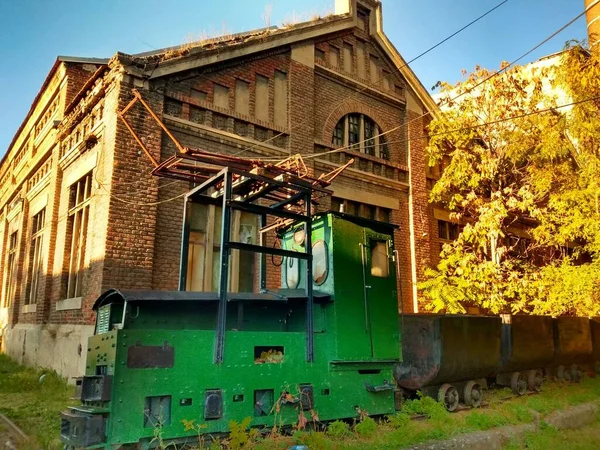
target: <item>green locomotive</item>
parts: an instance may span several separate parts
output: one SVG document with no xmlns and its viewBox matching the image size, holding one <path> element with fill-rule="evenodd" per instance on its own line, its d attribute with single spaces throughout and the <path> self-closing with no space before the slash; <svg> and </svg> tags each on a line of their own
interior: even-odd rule
<svg viewBox="0 0 600 450">
<path fill-rule="evenodd" d="M 392 413 L 396 408 L 397 393 L 393 381 L 393 368 L 400 360 L 396 274 L 393 251 L 393 226 L 333 212 L 312 216 L 308 214 L 279 231 L 283 248 L 269 251 L 282 256 L 281 290 L 256 293 L 161 291 L 129 292 L 112 289 L 103 294 L 93 306 L 97 314 L 95 335 L 88 340 L 86 374 L 79 382 L 82 404 L 63 413 L 61 435 L 66 447 L 111 449 L 129 445 L 142 448 L 151 447 L 157 427 L 165 440 L 172 442 L 197 442 L 198 432 L 211 434 L 228 432 L 231 419 L 239 422 L 251 416 L 251 426 L 266 427 L 357 417 L 362 410 L 375 415 Z M 227 187 L 219 190 L 224 196 L 224 225 L 229 222 L 227 209 L 243 206 L 227 199 L 228 191 Z M 221 286 L 227 286 L 228 268 L 226 254 L 222 259 Z M 222 241 L 225 249 L 246 249 L 251 245 Z M 222 236 L 230 235 L 225 225 Z M 259 214 L 267 211 L 257 206 Z M 292 214 L 278 209 L 285 216 Z"/>
</svg>

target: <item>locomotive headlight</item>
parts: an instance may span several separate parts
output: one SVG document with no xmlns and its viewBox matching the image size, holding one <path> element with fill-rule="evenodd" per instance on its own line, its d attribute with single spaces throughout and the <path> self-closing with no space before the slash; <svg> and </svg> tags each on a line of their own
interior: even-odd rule
<svg viewBox="0 0 600 450">
<path fill-rule="evenodd" d="M 306 232 L 304 228 L 300 228 L 294 232 L 294 241 L 296 245 L 300 245 L 304 244 L 306 236 Z"/>
</svg>

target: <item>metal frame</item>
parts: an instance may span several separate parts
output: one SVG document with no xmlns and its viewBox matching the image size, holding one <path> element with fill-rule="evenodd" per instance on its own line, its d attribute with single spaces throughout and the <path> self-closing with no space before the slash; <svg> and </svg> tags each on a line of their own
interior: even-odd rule
<svg viewBox="0 0 600 450">
<path fill-rule="evenodd" d="M 224 339 L 226 320 L 229 255 L 232 249 L 260 253 L 260 289 L 266 289 L 266 254 L 307 259 L 306 361 L 314 361 L 312 262 L 311 232 L 312 228 L 312 206 L 317 203 L 315 198 L 332 194 L 326 188 L 342 171 L 354 163 L 354 159 L 328 173 L 323 173 L 317 178 L 313 177 L 300 154 L 292 155 L 278 162 L 269 162 L 259 159 L 250 159 L 210 152 L 183 146 L 144 99 L 138 90 L 132 89 L 133 99 L 117 114 L 154 167 L 152 175 L 177 179 L 201 184 L 186 195 L 186 206 L 184 210 L 183 237 L 180 266 L 180 290 L 184 290 L 186 285 L 188 247 L 187 236 L 189 229 L 188 217 L 190 201 L 223 206 L 219 296 L 220 300 L 218 314 L 214 362 L 222 363 L 224 355 Z M 153 119 L 174 144 L 177 150 L 174 155 L 162 161 L 157 161 L 125 116 L 138 102 L 145 108 Z M 267 232 L 295 222 L 306 222 L 306 254 L 266 247 L 264 236 Z M 242 244 L 230 241 L 232 210 L 241 210 L 257 214 L 260 219 L 260 232 L 259 245 Z M 267 216 L 277 216 L 275 223 L 267 224 Z M 261 206 L 254 203 L 260 200 Z"/>
<path fill-rule="evenodd" d="M 312 195 L 314 190 L 324 191 L 299 177 L 287 176 L 285 182 L 235 168 L 227 167 L 186 194 L 186 205 L 184 216 L 182 253 L 180 271 L 180 289 L 186 286 L 187 266 L 187 232 L 189 228 L 189 206 L 191 202 L 214 204 L 222 206 L 222 227 L 220 247 L 219 282 L 218 294 L 219 298 L 214 354 L 214 363 L 218 364 L 224 361 L 225 338 L 229 279 L 229 267 L 231 250 L 239 250 L 261 254 L 260 265 L 260 289 L 266 289 L 266 262 L 265 255 L 269 254 L 306 260 L 306 298 L 306 360 L 310 362 L 314 361 L 314 326 L 313 315 L 314 305 L 312 277 L 312 248 L 310 232 L 306 232 L 306 253 L 293 252 L 265 245 L 265 233 L 274 227 L 266 225 L 268 216 L 277 217 L 279 224 L 304 222 L 307 230 L 312 230 Z M 256 214 L 260 219 L 261 228 L 258 245 L 231 241 L 232 213 L 233 209 Z M 255 204 L 260 200 L 262 204 Z"/>
</svg>

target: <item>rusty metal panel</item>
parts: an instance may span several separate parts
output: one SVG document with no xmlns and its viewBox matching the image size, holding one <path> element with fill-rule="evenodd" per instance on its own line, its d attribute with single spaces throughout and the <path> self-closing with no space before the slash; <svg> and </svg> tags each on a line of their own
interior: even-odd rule
<svg viewBox="0 0 600 450">
<path fill-rule="evenodd" d="M 555 355 L 551 365 L 554 366 L 587 363 L 592 352 L 592 340 L 590 328 L 590 320 L 586 318 L 576 317 L 559 317 L 554 319 L 554 335 Z"/>
<path fill-rule="evenodd" d="M 127 363 L 127 367 L 136 369 L 157 368 L 172 368 L 174 364 L 174 347 L 170 346 L 166 343 L 162 346 L 147 346 L 137 345 L 128 347 Z"/>
<path fill-rule="evenodd" d="M 495 373 L 500 361 L 501 321 L 499 317 L 436 315 L 406 315 L 403 319 L 403 362 L 396 367 L 395 376 L 399 386 L 413 390 L 445 383 L 470 380 L 490 376 Z"/>
<path fill-rule="evenodd" d="M 503 373 L 545 368 L 554 358 L 554 341 L 553 318 L 545 316 L 515 315 L 502 315 L 502 361 L 498 373 Z"/>
</svg>

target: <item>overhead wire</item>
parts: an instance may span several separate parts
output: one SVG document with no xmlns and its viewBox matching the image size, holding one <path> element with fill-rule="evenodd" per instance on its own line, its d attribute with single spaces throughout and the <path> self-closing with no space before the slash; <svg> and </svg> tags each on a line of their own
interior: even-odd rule
<svg viewBox="0 0 600 450">
<path fill-rule="evenodd" d="M 399 71 L 407 67 L 412 63 L 441 45 L 479 21 L 509 1 L 510 0 L 503 0 L 503 1 L 450 35 L 435 44 L 398 68 L 396 69 Z M 304 125 L 315 118 L 311 116 L 290 128 L 290 129 L 275 135 L 265 140 L 260 142 L 260 144 L 267 143 L 285 134 L 288 134 Z M 347 96 L 334 107 L 324 123 L 328 121 L 333 113 L 342 105 L 351 98 L 360 94 L 368 89 L 372 89 L 372 87 L 368 85 Z M 258 143 L 253 145 L 233 154 L 233 156 L 238 156 L 257 147 Z"/>
<path fill-rule="evenodd" d="M 503 73 L 509 68 L 536 50 L 559 34 L 574 23 L 585 14 L 590 9 L 600 2 L 600 0 L 596 0 L 583 11 L 556 31 L 526 52 L 508 64 L 468 89 L 459 94 L 451 99 L 445 99 L 449 103 L 467 94 L 491 79 Z M 307 155 L 303 155 L 303 159 L 310 159 L 347 150 L 378 137 L 384 136 L 410 124 L 427 116 L 429 112 L 424 114 L 389 130 L 381 133 L 371 138 L 360 141 L 347 146 L 319 153 Z M 509 0 L 504 1 L 453 34 L 441 42 L 411 60 L 403 66 L 398 69 L 399 70 L 440 45 L 507 2 Z M 534 111 L 513 117 L 477 125 L 464 129 L 476 128 L 514 119 L 549 111 L 549 110 Z M 117 200 L 137 206 L 149 205 L 147 206 L 156 205 L 172 201 L 185 196 L 185 193 L 175 197 L 156 202 L 145 203 L 129 202 L 119 197 L 115 197 Z M 407 139 L 399 142 L 409 142 L 413 140 L 418 140 L 430 137 L 435 135 L 424 135 Z M 553 108 L 555 109 L 578 104 L 587 101 L 595 100 L 597 98 L 592 98 L 587 100 L 559 106 Z M 261 161 L 281 161 L 281 158 L 272 157 L 274 158 L 256 158 Z M 234 154 L 236 156 L 246 151 L 250 151 L 260 144 L 254 144 L 253 146 Z M 303 125 L 306 120 L 288 130 L 290 131 Z M 279 134 L 260 143 L 265 143 L 285 133 Z M 462 131 L 460 129 L 443 132 L 446 134 L 453 132 Z M 351 95 L 356 95 L 370 87 L 366 87 L 359 91 Z M 336 108 L 347 100 L 351 96 L 347 96 Z M 390 141 L 395 143 L 400 141 Z"/>
<path fill-rule="evenodd" d="M 586 9 L 556 31 L 519 57 L 473 86 L 450 99 L 446 99 L 446 103 L 450 103 L 467 94 L 491 79 L 503 73 L 509 68 L 555 37 L 578 20 L 590 9 L 600 2 L 600 0 L 596 0 L 595 2 L 589 5 Z M 408 125 L 429 115 L 431 113 L 427 112 L 408 121 L 370 138 L 346 146 L 319 153 L 307 155 L 303 155 L 303 159 L 310 159 L 351 149 L 356 146 L 367 142 L 374 138 L 384 136 L 404 127 L 408 127 Z M 262 158 L 258 160 L 267 161 L 271 161 L 276 159 Z"/>
</svg>

